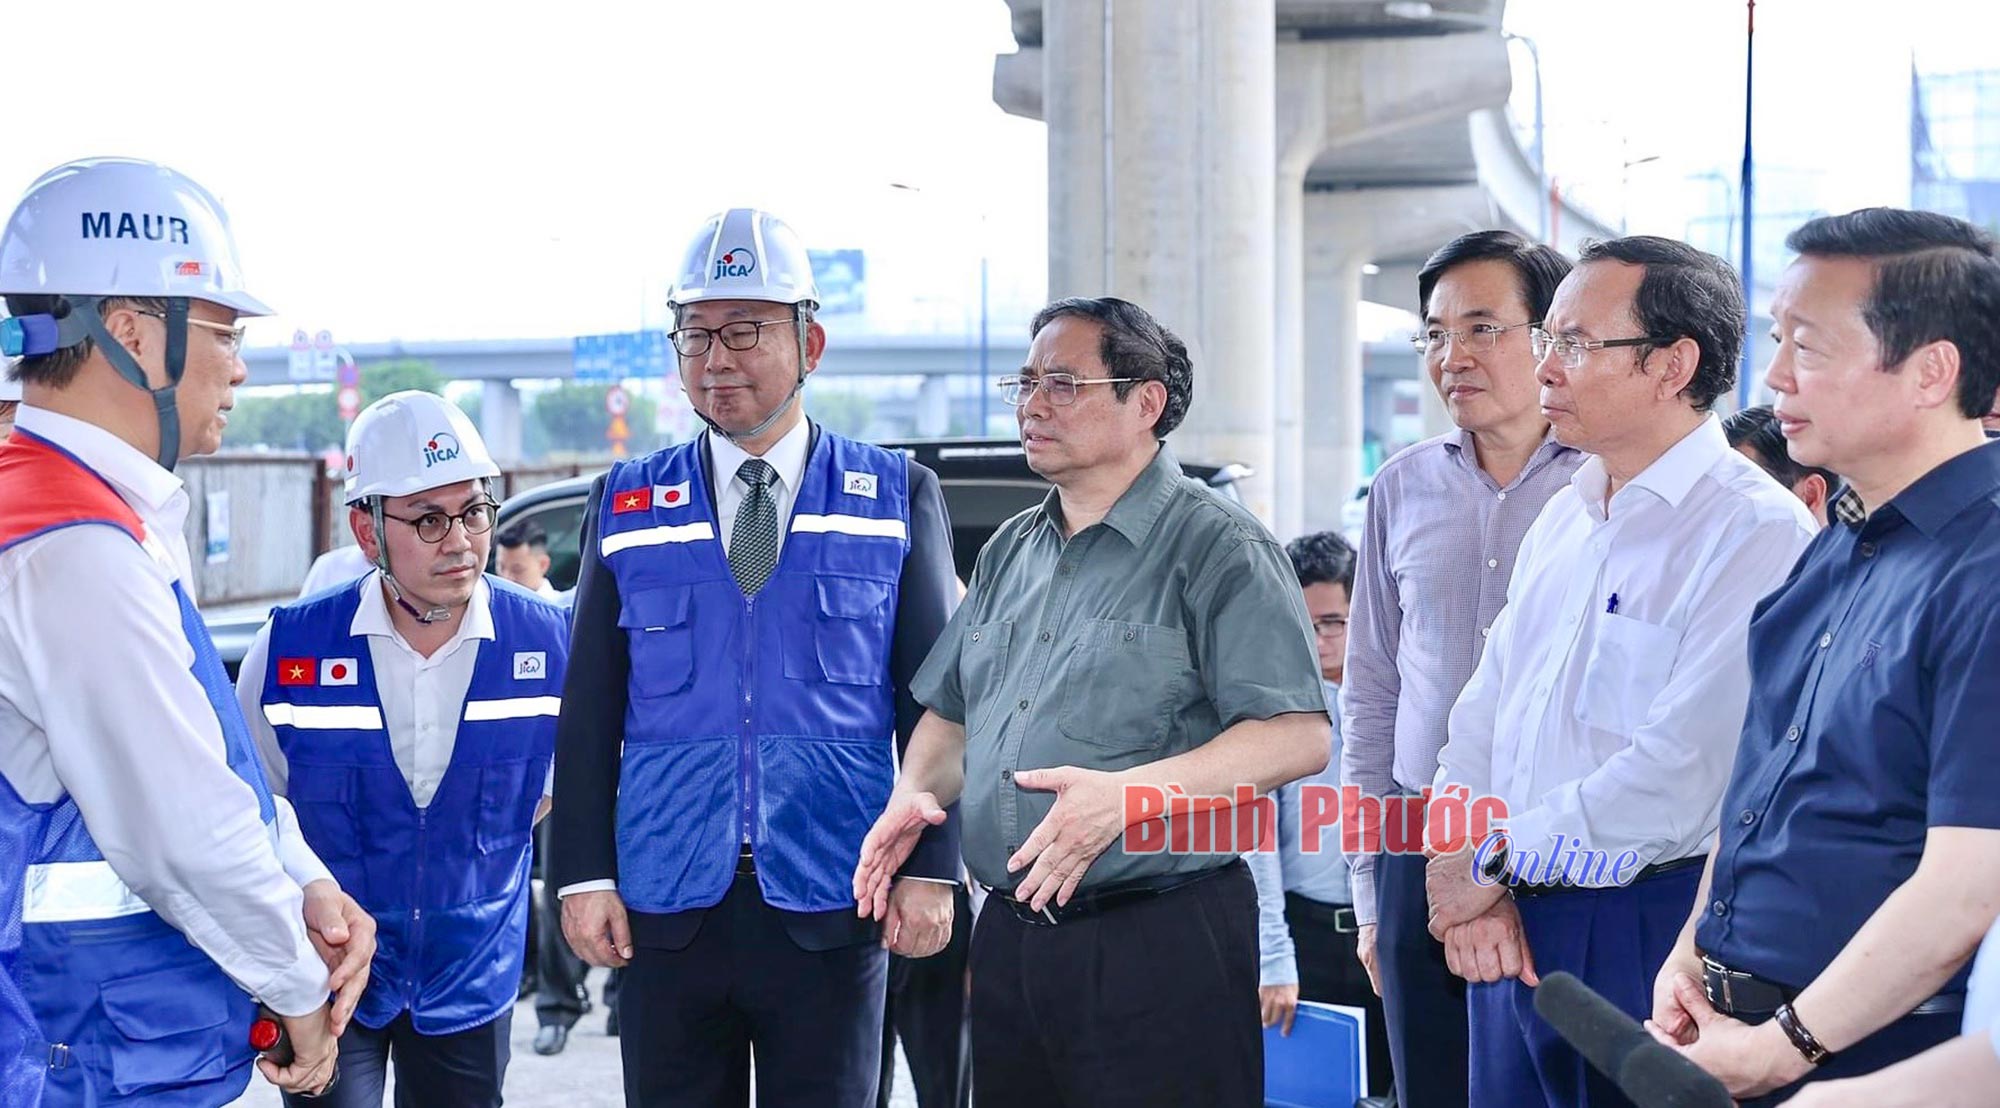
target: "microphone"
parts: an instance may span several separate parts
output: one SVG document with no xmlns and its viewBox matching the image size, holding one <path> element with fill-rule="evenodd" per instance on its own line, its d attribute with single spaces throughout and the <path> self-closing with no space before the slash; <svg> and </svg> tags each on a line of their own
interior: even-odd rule
<svg viewBox="0 0 2000 1108">
<path fill-rule="evenodd" d="M 1676 1051 L 1658 1042 L 1635 1020 L 1569 973 L 1557 972 L 1544 976 L 1534 995 L 1534 1009 L 1597 1070 L 1609 1078 L 1641 1108 L 1733 1108 L 1735 1102 L 1721 1083 Z"/>
</svg>

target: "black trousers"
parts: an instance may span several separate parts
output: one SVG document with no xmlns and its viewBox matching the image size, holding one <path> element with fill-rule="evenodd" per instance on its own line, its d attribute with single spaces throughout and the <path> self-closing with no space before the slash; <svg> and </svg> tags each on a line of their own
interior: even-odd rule
<svg viewBox="0 0 2000 1108">
<path fill-rule="evenodd" d="M 1425 876 L 1426 862 L 1422 855 L 1384 855 L 1379 856 L 1375 873 L 1378 899 L 1377 953 L 1384 994 L 1384 1008 L 1400 1108 L 1467 1108 L 1469 1101 L 1469 1041 L 1465 982 L 1449 971 L 1442 946 L 1429 935 Z"/>
<path fill-rule="evenodd" d="M 989 897 L 974 928 L 971 955 L 974 1103 L 981 1108 L 1153 1108 L 1162 1105 L 1198 1105 L 1204 1108 L 1258 1108 L 1263 1099 L 1263 1044 L 1258 995 L 1258 951 L 1255 889 L 1247 867 L 1237 860 L 1216 875 L 1138 902 L 1053 926 L 1024 922 L 1003 902 Z"/>
<path fill-rule="evenodd" d="M 973 922 L 968 891 L 962 883 L 955 888 L 952 934 L 945 948 L 929 958 L 908 959 L 893 955 L 889 959 L 887 1005 L 884 1019 L 881 1076 L 877 1107 L 889 1108 L 894 1083 L 896 1039 L 901 1039 L 920 1108 L 963 1108 L 968 1101 L 970 1056 L 964 1049 L 966 976 Z"/>
<path fill-rule="evenodd" d="M 626 1104 L 633 1108 L 737 1108 L 749 1104 L 750 1064 L 754 1045 L 759 1108 L 872 1108 L 878 1087 L 887 955 L 878 942 L 861 942 L 816 952 L 799 947 L 786 928 L 786 914 L 764 903 L 755 875 L 737 876 L 722 902 L 707 911 L 693 937 L 680 949 L 639 945 L 621 977 L 618 995 Z"/>
<path fill-rule="evenodd" d="M 1391 1053 L 1381 1000 L 1374 993 L 1364 967 L 1358 961 L 1358 933 L 1338 930 L 1330 915 L 1336 908 L 1290 892 L 1285 895 L 1285 915 L 1294 946 L 1302 1000 L 1364 1008 L 1367 1014 L 1367 1054 L 1370 1072 L 1367 1088 L 1370 1095 L 1387 1095 L 1392 1085 Z"/>
<path fill-rule="evenodd" d="M 378 1031 L 352 1021 L 339 1040 L 339 1077 L 334 1087 L 323 1097 L 306 1098 L 285 1094 L 287 1108 L 381 1108 L 389 1064 L 395 1064 L 395 1108 L 500 1108 L 505 1070 L 510 1059 L 511 1007 L 492 1022 L 455 1034 L 434 1036 L 417 1033 L 407 1011 Z"/>
<path fill-rule="evenodd" d="M 535 1008 L 538 1025 L 571 1027 L 582 1017 L 588 998 L 585 982 L 588 967 L 571 949 L 562 930 L 559 899 L 554 888 L 545 882 L 532 904 L 529 954 L 536 986 Z M 538 860 L 548 854 L 549 821 L 544 820 L 536 831 L 536 851 Z"/>
</svg>

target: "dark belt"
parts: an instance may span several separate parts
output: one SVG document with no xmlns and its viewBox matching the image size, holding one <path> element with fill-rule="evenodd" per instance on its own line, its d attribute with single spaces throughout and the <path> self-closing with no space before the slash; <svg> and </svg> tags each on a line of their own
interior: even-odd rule
<svg viewBox="0 0 2000 1108">
<path fill-rule="evenodd" d="M 1067 905 L 1058 906 L 1052 898 L 1040 912 L 1028 904 L 989 886 L 990 899 L 1000 901 L 1018 919 L 1027 923 L 1047 927 L 1072 922 L 1188 887 L 1222 873 L 1243 868 L 1245 863 L 1238 859 L 1217 867 L 1191 874 L 1179 874 L 1121 882 L 1075 893 Z"/>
<path fill-rule="evenodd" d="M 1724 1015 L 1760 1020 L 1771 1016 L 1781 1006 L 1795 999 L 1799 991 L 1744 971 L 1733 969 L 1708 956 L 1703 956 L 1703 986 L 1711 1006 Z M 1963 1011 L 1964 995 L 1959 993 L 1940 993 L 1920 1003 L 1907 1014 L 1914 1015 L 1944 1014 Z"/>
<path fill-rule="evenodd" d="M 1329 927 L 1337 933 L 1349 934 L 1358 932 L 1358 921 L 1353 907 L 1325 902 L 1297 893 L 1287 892 L 1285 896 L 1286 911 L 1296 913 L 1302 918 Z"/>
<path fill-rule="evenodd" d="M 1704 866 L 1707 860 L 1706 854 L 1649 865 L 1640 870 L 1626 887 L 1682 870 Z M 1532 898 L 1581 891 L 1603 891 L 1607 886 L 1583 886 L 1567 884 L 1524 884 L 1510 885 L 1510 891 L 1515 898 Z"/>
</svg>

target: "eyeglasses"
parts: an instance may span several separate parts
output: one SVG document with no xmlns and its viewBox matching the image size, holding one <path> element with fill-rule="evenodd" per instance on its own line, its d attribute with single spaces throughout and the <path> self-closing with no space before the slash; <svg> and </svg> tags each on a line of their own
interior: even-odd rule
<svg viewBox="0 0 2000 1108">
<path fill-rule="evenodd" d="M 1525 327 L 1534 327 L 1540 321 L 1532 321 L 1519 324 L 1505 325 L 1483 323 L 1460 329 L 1448 330 L 1433 328 L 1412 335 L 1410 340 L 1414 350 L 1434 358 L 1443 355 L 1447 343 L 1455 341 L 1463 352 L 1484 353 L 1494 350 L 1502 334 Z"/>
<path fill-rule="evenodd" d="M 793 324 L 793 319 L 776 320 L 731 322 L 718 328 L 686 327 L 670 332 L 669 338 L 678 354 L 683 357 L 692 358 L 706 354 L 711 348 L 713 342 L 718 336 L 726 350 L 747 351 L 759 344 L 762 330 L 768 326 Z"/>
<path fill-rule="evenodd" d="M 1331 616 L 1313 620 L 1312 626 L 1316 634 L 1322 637 L 1329 637 L 1346 632 L 1348 625 L 1347 617 Z"/>
<path fill-rule="evenodd" d="M 1610 348 L 1663 345 L 1674 339 L 1648 336 L 1602 340 L 1584 340 L 1563 336 L 1553 336 L 1537 327 L 1530 331 L 1531 351 L 1538 364 L 1553 352 L 1564 369 L 1578 369 L 1589 352 Z"/>
<path fill-rule="evenodd" d="M 421 540 L 431 544 L 441 543 L 448 535 L 454 522 L 461 524 L 468 536 L 483 534 L 491 530 L 494 525 L 498 504 L 488 501 L 474 504 L 458 514 L 438 512 L 427 513 L 414 519 L 409 519 L 384 513 L 384 517 L 412 526 Z"/>
<path fill-rule="evenodd" d="M 1026 404 L 1038 388 L 1051 404 L 1058 406 L 1074 405 L 1079 387 L 1093 385 L 1138 382 L 1145 378 L 1113 377 L 1093 379 L 1080 379 L 1069 373 L 1048 373 L 1039 376 L 1013 375 L 1000 378 L 997 383 L 1006 402 L 1017 407 Z"/>
<path fill-rule="evenodd" d="M 228 353 L 234 355 L 240 352 L 246 331 L 245 326 L 230 326 L 190 316 L 185 319 L 189 325 L 203 329 L 217 335 Z M 139 314 L 165 320 L 169 319 L 166 313 L 140 309 L 132 309 Z"/>
</svg>

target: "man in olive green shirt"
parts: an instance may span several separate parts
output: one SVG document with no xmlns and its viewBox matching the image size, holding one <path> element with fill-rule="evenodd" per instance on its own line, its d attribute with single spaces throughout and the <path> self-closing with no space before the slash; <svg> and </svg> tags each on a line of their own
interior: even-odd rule
<svg viewBox="0 0 2000 1108">
<path fill-rule="evenodd" d="M 1184 344 L 1134 304 L 1107 298 L 1058 300 L 1036 316 L 1027 367 L 1001 383 L 1016 410 L 1028 464 L 1056 486 L 1043 504 L 1004 524 L 982 552 L 966 597 L 912 685 L 928 712 L 914 733 L 894 795 L 863 847 L 854 885 L 862 916 L 884 912 L 889 878 L 923 829 L 958 800 L 965 858 L 973 878 L 994 891 L 974 930 L 971 955 L 973 1055 L 978 1105 L 1261 1105 L 1262 1073 L 1255 893 L 1225 812 L 1215 819 L 1216 837 L 1152 833 L 1133 851 L 1125 835 L 1142 796 L 1232 797 L 1240 785 L 1263 791 L 1324 768 L 1330 732 L 1310 625 L 1286 554 L 1247 510 L 1184 475 L 1163 439 L 1187 414 L 1193 373 Z"/>
</svg>

